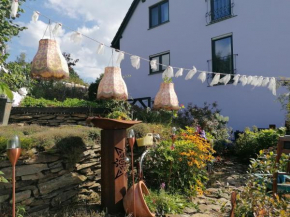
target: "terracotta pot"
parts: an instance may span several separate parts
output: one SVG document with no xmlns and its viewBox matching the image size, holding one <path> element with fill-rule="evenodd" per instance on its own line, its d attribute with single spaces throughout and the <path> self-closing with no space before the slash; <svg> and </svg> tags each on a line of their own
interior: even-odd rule
<svg viewBox="0 0 290 217">
<path fill-rule="evenodd" d="M 121 70 L 121 68 L 117 67 L 107 67 L 106 66 L 104 75 L 98 87 L 97 98 L 100 99 L 110 99 L 123 100 L 127 100 L 128 96 L 127 87 L 122 77 Z"/>
<path fill-rule="evenodd" d="M 67 63 L 64 57 L 61 52 L 60 48 L 56 40 L 46 39 L 41 39 L 39 42 L 39 47 L 37 53 L 34 58 L 32 62 L 31 75 L 33 78 L 40 79 L 48 80 L 51 79 L 61 79 L 68 78 L 69 76 L 69 71 Z"/>
<path fill-rule="evenodd" d="M 179 104 L 177 96 L 174 89 L 174 84 L 172 83 L 166 83 L 162 82 L 159 91 L 156 96 L 154 101 L 154 105 L 153 108 L 156 109 L 175 110 L 179 110 Z"/>
<path fill-rule="evenodd" d="M 135 203 L 136 217 L 152 217 L 156 216 L 152 213 L 150 211 L 144 199 L 143 194 L 145 195 L 149 195 L 149 192 L 144 182 L 143 181 L 139 181 L 136 185 L 135 183 Z M 133 187 L 131 187 L 127 192 L 127 193 L 124 198 L 123 203 L 125 211 L 128 214 L 132 214 L 132 216 L 134 211 L 133 202 Z"/>
</svg>

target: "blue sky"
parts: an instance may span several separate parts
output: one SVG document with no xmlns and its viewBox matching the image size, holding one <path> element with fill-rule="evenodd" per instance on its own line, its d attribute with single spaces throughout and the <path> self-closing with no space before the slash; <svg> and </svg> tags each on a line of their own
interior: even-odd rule
<svg viewBox="0 0 290 217">
<path fill-rule="evenodd" d="M 7 47 L 10 54 L 8 61 L 14 61 L 21 52 L 25 52 L 27 56 L 27 60 L 31 62 L 38 49 L 38 42 L 42 38 L 48 23 L 48 19 L 40 15 L 38 22 L 32 22 L 31 18 L 34 10 L 38 11 L 42 14 L 49 17 L 53 20 L 63 24 L 63 28 L 56 38 L 59 43 L 62 52 L 66 52 L 71 54 L 73 58 L 81 60 L 77 64 L 76 69 L 79 74 L 85 81 L 90 82 L 94 81 L 107 65 L 111 56 L 111 49 L 106 49 L 104 55 L 97 55 L 97 49 L 100 44 L 84 38 L 80 44 L 76 44 L 70 40 L 72 29 L 89 36 L 110 46 L 110 44 L 121 23 L 133 0 L 58 0 L 28 0 L 23 6 L 25 13 L 20 15 L 22 16 L 15 21 L 28 28 L 17 37 L 13 38 Z M 43 38 L 50 38 L 48 34 Z M 52 20 L 52 29 L 55 24 Z"/>
</svg>

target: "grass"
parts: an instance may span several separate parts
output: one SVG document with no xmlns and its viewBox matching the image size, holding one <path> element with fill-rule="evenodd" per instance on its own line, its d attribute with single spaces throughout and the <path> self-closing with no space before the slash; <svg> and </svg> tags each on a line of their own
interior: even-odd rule
<svg viewBox="0 0 290 217">
<path fill-rule="evenodd" d="M 64 153 L 74 149 L 76 147 L 87 146 L 91 146 L 95 144 L 100 142 L 100 130 L 96 128 L 93 128 L 81 126 L 65 126 L 54 128 L 39 126 L 38 125 L 22 126 L 8 125 L 10 126 L 0 127 L 0 154 L 6 152 L 6 145 L 8 140 L 14 135 L 18 135 L 20 139 L 21 145 L 24 152 L 32 148 L 35 148 L 40 151 L 52 151 L 57 149 Z"/>
</svg>

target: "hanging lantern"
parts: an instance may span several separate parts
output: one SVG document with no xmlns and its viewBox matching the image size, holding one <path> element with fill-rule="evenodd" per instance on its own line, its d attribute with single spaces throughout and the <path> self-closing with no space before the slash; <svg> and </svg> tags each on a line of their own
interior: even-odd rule
<svg viewBox="0 0 290 217">
<path fill-rule="evenodd" d="M 39 46 L 38 51 L 34 58 L 32 62 L 31 76 L 34 78 L 39 79 L 49 80 L 50 79 L 58 79 L 56 80 L 67 78 L 69 77 L 69 71 L 67 63 L 64 57 L 61 52 L 60 48 L 56 40 L 46 39 L 41 39 L 39 42 Z"/>
<path fill-rule="evenodd" d="M 154 105 L 154 109 L 176 110 L 179 110 L 179 104 L 177 96 L 174 89 L 174 84 L 172 83 L 168 83 L 162 82 L 159 91 L 156 96 L 155 98 Z"/>
<path fill-rule="evenodd" d="M 97 98 L 98 99 L 108 99 L 127 100 L 128 96 L 127 87 L 122 77 L 121 72 L 121 68 L 117 67 L 107 67 L 106 66 L 104 75 L 98 87 Z"/>
</svg>

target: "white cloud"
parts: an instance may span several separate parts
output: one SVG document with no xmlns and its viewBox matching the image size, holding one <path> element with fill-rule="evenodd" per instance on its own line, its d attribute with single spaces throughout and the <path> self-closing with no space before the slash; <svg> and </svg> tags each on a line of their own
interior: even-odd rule
<svg viewBox="0 0 290 217">
<path fill-rule="evenodd" d="M 88 21 L 92 21 L 95 25 L 88 27 L 84 26 L 80 26 L 76 31 L 110 46 L 111 42 L 132 2 L 132 0 L 124 0 L 120 1 L 112 0 L 69 0 L 69 4 L 67 0 L 47 0 L 45 6 L 53 10 L 53 14 L 58 13 L 74 19 Z M 97 77 L 103 72 L 104 67 L 108 66 L 112 53 L 111 49 L 105 48 L 105 55 L 98 55 L 97 52 L 98 43 L 85 37 L 83 37 L 82 43 L 78 44 L 71 41 L 70 37 L 73 32 L 68 28 L 66 28 L 66 23 L 63 23 L 63 28 L 56 39 L 59 42 L 62 52 L 66 52 L 71 54 L 72 58 L 81 60 L 77 63 L 76 70 L 83 79 L 91 81 Z M 35 23 L 31 22 L 24 25 L 29 29 L 21 33 L 19 42 L 22 47 L 31 47 L 37 49 L 38 45 L 38 41 L 42 38 L 47 25 L 46 23 L 42 22 L 40 16 L 40 20 Z M 46 16 L 50 16 L 50 14 L 46 14 Z M 52 25 L 53 30 L 54 25 Z"/>
</svg>

